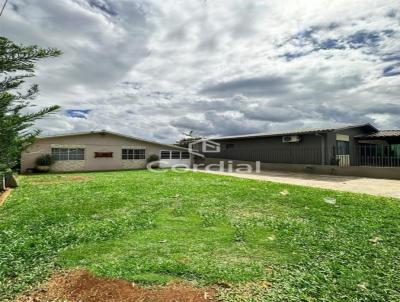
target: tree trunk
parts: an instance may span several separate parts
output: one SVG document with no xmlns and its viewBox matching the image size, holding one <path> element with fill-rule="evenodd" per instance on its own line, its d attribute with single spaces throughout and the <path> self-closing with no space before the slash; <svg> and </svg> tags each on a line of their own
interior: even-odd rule
<svg viewBox="0 0 400 302">
<path fill-rule="evenodd" d="M 4 174 L 1 174 L 1 180 L 0 191 L 5 191 L 6 187 L 5 186 L 5 178 Z"/>
<path fill-rule="evenodd" d="M 5 176 L 5 186 L 11 188 L 16 188 L 18 186 L 17 181 L 15 177 L 12 173 L 7 173 Z"/>
</svg>

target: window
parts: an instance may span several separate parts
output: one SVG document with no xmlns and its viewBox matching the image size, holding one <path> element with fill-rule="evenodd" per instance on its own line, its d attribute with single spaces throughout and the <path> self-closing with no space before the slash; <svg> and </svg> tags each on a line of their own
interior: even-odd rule
<svg viewBox="0 0 400 302">
<path fill-rule="evenodd" d="M 170 159 L 170 153 L 172 152 L 168 151 L 161 151 L 160 155 L 161 159 Z"/>
<path fill-rule="evenodd" d="M 135 149 L 134 152 L 134 159 L 145 159 L 145 149 Z"/>
<path fill-rule="evenodd" d="M 122 149 L 122 160 L 134 159 L 133 158 L 133 149 Z"/>
<path fill-rule="evenodd" d="M 234 144 L 233 143 L 229 143 L 227 144 L 226 145 L 226 149 L 230 149 L 234 148 Z"/>
<path fill-rule="evenodd" d="M 163 159 L 190 159 L 190 153 L 186 151 L 167 151 L 165 150 L 160 152 L 160 158 Z"/>
<path fill-rule="evenodd" d="M 183 152 L 181 153 L 182 157 L 181 155 L 182 159 L 190 159 L 190 153 L 188 152 Z"/>
<path fill-rule="evenodd" d="M 348 141 L 337 141 L 336 143 L 337 155 L 348 155 L 350 154 L 350 150 L 349 150 L 350 145 Z"/>
<path fill-rule="evenodd" d="M 53 159 L 57 161 L 68 160 L 84 160 L 84 149 L 82 148 L 52 148 L 52 155 Z"/>
<path fill-rule="evenodd" d="M 171 158 L 174 159 L 180 159 L 180 156 L 181 152 L 179 151 L 172 151 L 171 154 Z"/>
<path fill-rule="evenodd" d="M 145 159 L 146 157 L 145 153 L 145 149 L 122 149 L 122 160 L 134 160 Z"/>
</svg>

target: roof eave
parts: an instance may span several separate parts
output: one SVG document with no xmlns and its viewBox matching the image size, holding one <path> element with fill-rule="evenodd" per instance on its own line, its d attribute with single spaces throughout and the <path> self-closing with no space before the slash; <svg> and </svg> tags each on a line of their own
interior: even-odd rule
<svg viewBox="0 0 400 302">
<path fill-rule="evenodd" d="M 117 136 L 149 143 L 155 144 L 161 146 L 169 147 L 177 149 L 185 150 L 189 150 L 186 148 L 182 147 L 168 144 L 164 144 L 156 141 L 148 140 L 141 138 L 127 135 L 113 132 L 111 131 L 106 131 L 102 130 L 100 131 L 96 131 L 80 132 L 64 134 L 45 136 L 39 136 L 38 139 L 45 139 L 50 138 L 65 137 L 94 134 L 109 134 Z"/>
<path fill-rule="evenodd" d="M 223 140 L 232 140 L 247 139 L 267 137 L 273 137 L 291 135 L 297 135 L 316 134 L 320 134 L 343 130 L 348 129 L 360 127 L 370 127 L 371 131 L 373 132 L 377 132 L 379 131 L 376 127 L 369 123 L 364 123 L 366 124 L 352 125 L 344 127 L 328 129 L 318 129 L 307 131 L 298 131 L 279 133 L 272 133 L 270 134 L 266 133 L 262 133 L 251 135 L 252 134 L 246 135 L 230 136 L 210 138 L 209 139 L 214 141 Z"/>
<path fill-rule="evenodd" d="M 209 139 L 214 141 L 223 140 L 228 140 L 249 139 L 255 138 L 272 137 L 286 136 L 295 135 L 317 134 L 328 133 L 333 131 L 336 129 L 327 129 L 325 130 L 317 130 L 313 131 L 295 132 L 281 133 L 267 134 L 259 134 L 251 135 L 245 136 L 247 135 L 241 136 L 231 136 L 223 137 L 209 138 Z"/>
</svg>

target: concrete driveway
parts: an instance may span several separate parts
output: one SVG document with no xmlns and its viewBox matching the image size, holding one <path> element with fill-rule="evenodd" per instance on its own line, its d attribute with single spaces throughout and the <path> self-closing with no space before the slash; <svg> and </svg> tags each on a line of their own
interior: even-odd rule
<svg viewBox="0 0 400 302">
<path fill-rule="evenodd" d="M 377 179 L 371 178 L 350 177 L 344 176 L 322 175 L 287 172 L 267 171 L 263 171 L 260 173 L 250 173 L 228 172 L 212 171 L 198 170 L 202 172 L 245 178 L 283 183 L 297 185 L 328 189 L 358 193 L 362 193 L 388 197 L 400 198 L 400 180 Z"/>
</svg>

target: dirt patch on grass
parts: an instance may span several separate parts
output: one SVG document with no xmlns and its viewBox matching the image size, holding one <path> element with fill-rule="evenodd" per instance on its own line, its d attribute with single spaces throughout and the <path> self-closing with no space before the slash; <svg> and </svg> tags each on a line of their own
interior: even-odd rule
<svg viewBox="0 0 400 302">
<path fill-rule="evenodd" d="M 44 284 L 32 292 L 18 298 L 15 302 L 62 302 L 98 302 L 102 301 L 115 302 L 208 302 L 215 301 L 215 291 L 211 289 L 194 288 L 186 284 L 179 283 L 171 284 L 167 286 L 160 286 L 147 288 L 138 286 L 132 283 L 123 280 L 106 278 L 96 277 L 86 270 L 74 270 L 76 271 L 57 273 Z"/>
<path fill-rule="evenodd" d="M 1 192 L 0 193 L 0 206 L 2 205 L 9 196 L 11 193 L 11 189 L 7 188 L 5 191 Z"/>
<path fill-rule="evenodd" d="M 30 183 L 35 184 L 54 184 L 70 182 L 81 182 L 90 180 L 90 177 L 82 176 L 64 176 L 56 175 L 58 176 L 54 176 L 42 178 L 34 178 L 30 179 Z"/>
</svg>

